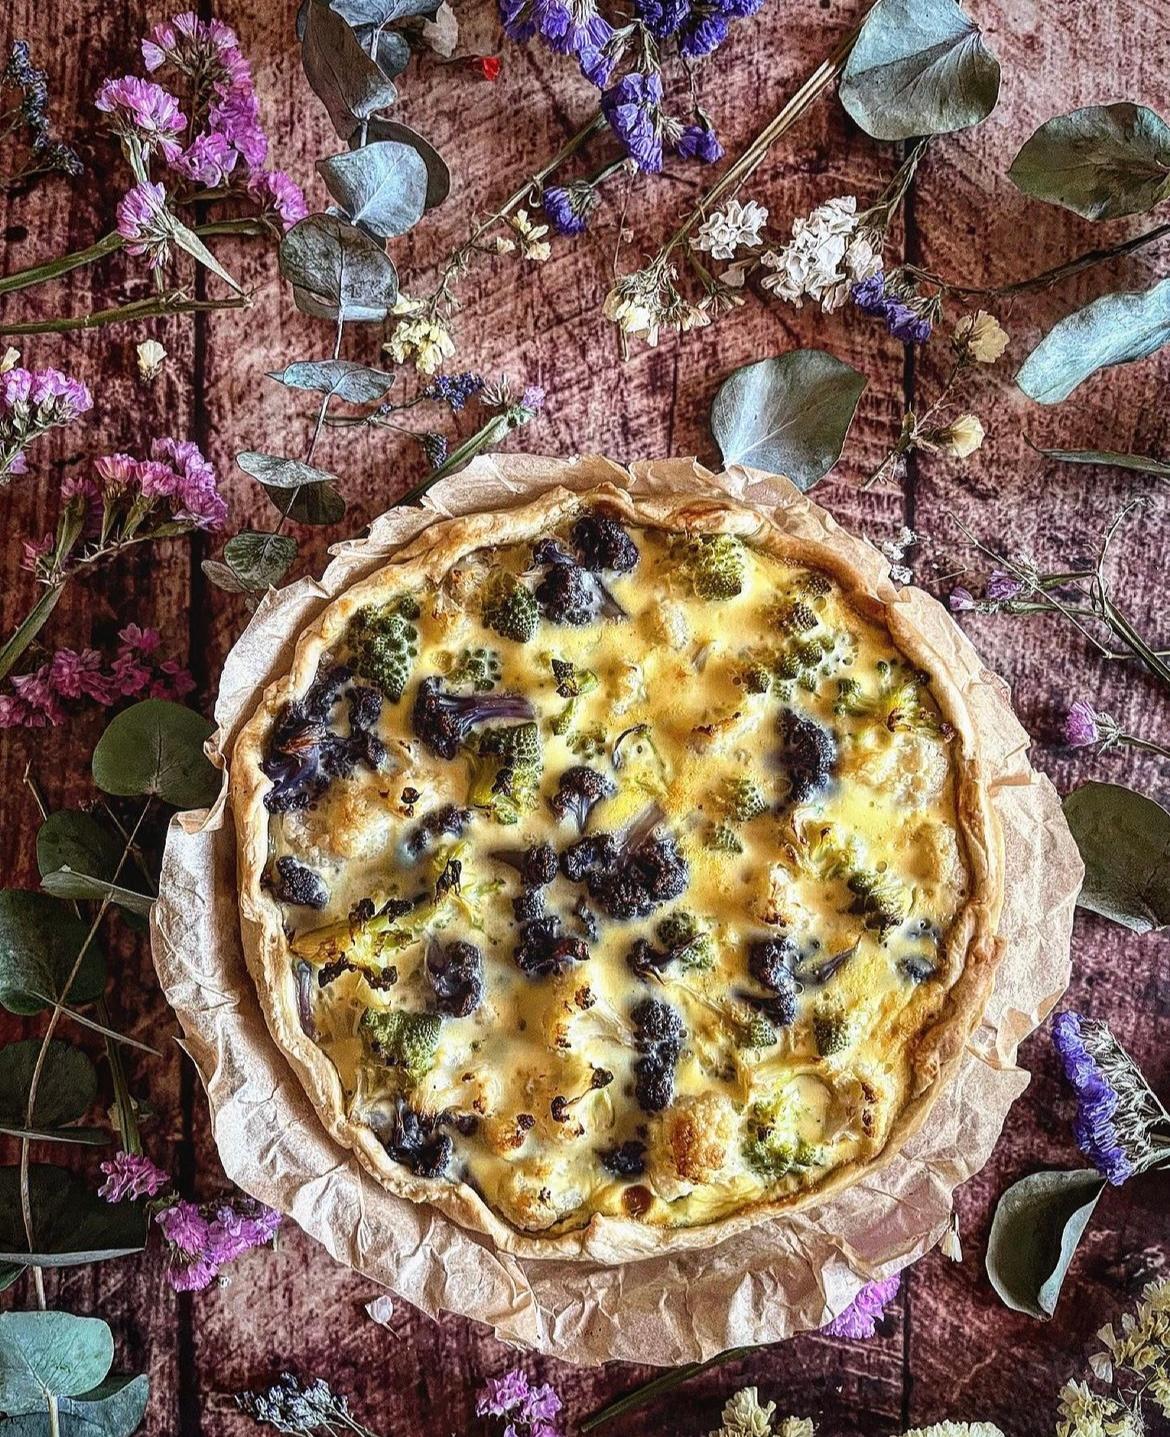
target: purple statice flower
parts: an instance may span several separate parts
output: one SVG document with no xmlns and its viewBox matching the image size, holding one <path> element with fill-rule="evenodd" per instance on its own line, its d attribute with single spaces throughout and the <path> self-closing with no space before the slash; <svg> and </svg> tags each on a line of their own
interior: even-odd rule
<svg viewBox="0 0 1170 1437">
<path fill-rule="evenodd" d="M 505 1416 L 513 1412 L 529 1399 L 531 1391 L 527 1375 L 518 1367 L 498 1377 L 489 1377 L 477 1395 L 475 1408 L 477 1416 Z"/>
<path fill-rule="evenodd" d="M 141 43 L 141 51 L 146 68 L 151 73 L 170 63 L 189 77 L 205 80 L 209 77 L 215 87 L 224 92 L 231 88 L 243 89 L 251 86 L 250 70 L 240 49 L 236 33 L 220 20 L 203 21 L 193 12 L 188 11 L 155 25 Z"/>
<path fill-rule="evenodd" d="M 148 1157 L 142 1154 L 132 1154 L 122 1151 L 110 1160 L 101 1163 L 100 1168 L 107 1178 L 98 1189 L 99 1196 L 112 1203 L 154 1196 L 170 1183 L 170 1177 Z"/>
<path fill-rule="evenodd" d="M 536 0 L 532 0 L 532 15 L 536 28 L 551 50 L 564 55 L 579 54 L 583 48 L 599 49 L 613 37 L 613 29 L 605 19 L 598 14 L 591 0 Z"/>
<path fill-rule="evenodd" d="M 733 20 L 749 16 L 759 10 L 762 0 L 636 0 L 635 12 L 659 42 L 674 37 L 680 54 L 686 58 L 697 59 L 709 55 L 726 41 Z"/>
<path fill-rule="evenodd" d="M 165 1270 L 165 1278 L 174 1292 L 203 1291 L 213 1282 L 218 1275 L 219 1269 L 211 1260 L 203 1256 L 184 1257 L 174 1254 L 169 1261 Z"/>
<path fill-rule="evenodd" d="M 595 44 L 588 40 L 581 44 L 577 51 L 577 57 L 583 77 L 597 88 L 603 90 L 609 86 L 625 45 L 620 33 L 611 29 L 610 35 L 600 43 Z"/>
<path fill-rule="evenodd" d="M 897 294 L 887 290 L 884 273 L 879 271 L 868 278 L 853 285 L 851 291 L 852 300 L 864 313 L 883 318 L 888 332 L 902 343 L 923 344 L 929 339 L 932 329 L 931 322 Z"/>
<path fill-rule="evenodd" d="M 988 600 L 995 602 L 1005 602 L 1017 598 L 1023 590 L 1023 583 L 1015 577 L 1001 570 L 996 569 L 990 573 L 985 585 L 985 595 Z"/>
<path fill-rule="evenodd" d="M 186 127 L 186 120 L 175 97 L 154 82 L 128 75 L 117 79 L 109 78 L 102 82 L 94 103 L 101 112 L 110 114 L 112 127 L 123 138 L 136 137 L 148 153 L 157 148 L 168 163 L 173 164 L 183 151 L 176 137 Z"/>
<path fill-rule="evenodd" d="M 270 1242 L 281 1222 L 281 1215 L 249 1197 L 201 1206 L 182 1200 L 177 1201 L 156 1214 L 155 1221 L 168 1245 L 167 1281 L 175 1291 L 192 1291 L 204 1289 L 214 1280 L 223 1266 L 250 1250 Z"/>
<path fill-rule="evenodd" d="M 948 600 L 948 606 L 952 612 L 970 612 L 978 609 L 978 603 L 971 591 L 964 587 L 958 586 L 951 591 Z"/>
<path fill-rule="evenodd" d="M 537 1424 L 551 1424 L 562 1409 L 561 1399 L 551 1385 L 546 1383 L 538 1387 L 531 1388 L 523 1402 L 520 1413 L 521 1420 L 529 1423 L 535 1429 Z"/>
<path fill-rule="evenodd" d="M 189 1257 L 201 1256 L 207 1248 L 210 1235 L 209 1224 L 196 1204 L 181 1199 L 159 1211 L 155 1216 L 155 1221 L 168 1244 L 179 1252 Z"/>
<path fill-rule="evenodd" d="M 90 390 L 83 382 L 76 380 L 53 368 L 47 368 L 33 372 L 27 401 L 36 409 L 36 417 L 39 424 L 67 424 L 92 408 L 93 401 Z"/>
<path fill-rule="evenodd" d="M 172 168 L 187 177 L 206 187 L 217 187 L 226 184 L 229 176 L 237 161 L 238 153 L 225 136 L 215 131 L 208 131 L 197 136 L 175 161 Z"/>
<path fill-rule="evenodd" d="M 241 1199 L 217 1205 L 209 1222 L 208 1241 L 205 1256 L 219 1268 L 235 1260 L 246 1252 L 271 1242 L 281 1223 L 281 1214 L 251 1199 Z"/>
<path fill-rule="evenodd" d="M 626 151 L 644 173 L 659 173 L 662 167 L 661 105 L 663 94 L 661 76 L 655 71 L 647 73 L 633 72 L 626 75 L 615 85 L 603 93 L 601 104 L 606 120 Z"/>
<path fill-rule="evenodd" d="M 248 89 L 234 88 L 214 100 L 208 111 L 208 126 L 223 136 L 240 155 L 249 174 L 261 168 L 267 158 L 268 138 L 260 122 L 258 100 L 249 82 Z"/>
<path fill-rule="evenodd" d="M 146 181 L 135 185 L 119 200 L 116 210 L 116 229 L 127 241 L 125 248 L 132 255 L 149 255 L 149 267 L 158 269 L 168 258 L 172 227 L 166 204 L 166 194 L 162 184 Z"/>
<path fill-rule="evenodd" d="M 1063 720 L 1062 733 L 1065 743 L 1073 747 L 1087 747 L 1097 744 L 1101 738 L 1101 730 L 1096 712 L 1088 702 L 1083 700 L 1077 700 L 1072 703 Z"/>
<path fill-rule="evenodd" d="M 1077 1106 L 1073 1129 L 1078 1148 L 1110 1184 L 1118 1186 L 1142 1168 L 1167 1156 L 1165 1144 L 1153 1148 L 1149 1139 L 1155 1126 L 1167 1116 L 1134 1062 L 1116 1040 L 1107 1025 L 1068 1011 L 1059 1014 L 1053 1023 L 1052 1040 L 1065 1076 L 1076 1094 Z"/>
<path fill-rule="evenodd" d="M 498 7 L 501 23 L 507 37 L 517 43 L 527 43 L 537 32 L 537 27 L 532 0 L 498 0 Z"/>
<path fill-rule="evenodd" d="M 853 285 L 851 295 L 854 302 L 863 312 L 871 315 L 885 317 L 887 302 L 884 287 L 884 273 L 879 270 L 870 277 Z"/>
<path fill-rule="evenodd" d="M 580 181 L 566 186 L 549 186 L 542 192 L 542 207 L 555 231 L 566 236 L 579 235 L 586 230 L 588 222 L 598 203 L 598 194 L 595 186 L 586 181 Z"/>
<path fill-rule="evenodd" d="M 900 1274 L 890 1278 L 872 1282 L 863 1287 L 850 1304 L 835 1318 L 821 1330 L 830 1336 L 861 1340 L 872 1338 L 876 1334 L 877 1324 L 889 1304 L 896 1297 L 900 1284 Z"/>
<path fill-rule="evenodd" d="M 173 517 L 187 521 L 200 529 L 213 530 L 223 527 L 227 517 L 227 505 L 218 491 L 214 470 L 194 443 L 160 437 L 152 442 L 150 465 L 145 467 L 141 483 L 143 494 L 160 493 L 171 500 Z M 169 478 L 158 472 L 169 468 Z"/>
<path fill-rule="evenodd" d="M 542 411 L 546 400 L 546 390 L 540 385 L 527 385 L 521 395 L 520 406 L 534 415 Z"/>
<path fill-rule="evenodd" d="M 724 156 L 724 150 L 711 126 L 706 124 L 691 124 L 682 127 L 674 146 L 678 154 L 685 158 L 695 158 L 704 163 L 715 163 Z"/>
<path fill-rule="evenodd" d="M 248 181 L 247 192 L 259 204 L 262 215 L 275 219 L 285 233 L 309 214 L 308 207 L 302 190 L 285 172 L 277 170 L 255 172 Z"/>
<path fill-rule="evenodd" d="M 464 372 L 452 375 L 439 374 L 425 390 L 425 398 L 447 402 L 453 414 L 461 413 L 468 401 L 485 387 L 485 381 L 481 376 L 473 372 Z"/>
</svg>

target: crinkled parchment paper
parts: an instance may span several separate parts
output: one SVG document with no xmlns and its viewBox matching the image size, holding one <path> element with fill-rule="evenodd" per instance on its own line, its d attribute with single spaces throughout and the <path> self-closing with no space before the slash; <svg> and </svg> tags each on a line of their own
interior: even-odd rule
<svg viewBox="0 0 1170 1437">
<path fill-rule="evenodd" d="M 180 814 L 171 825 L 153 926 L 154 955 L 161 984 L 183 1027 L 185 1045 L 206 1087 L 216 1141 L 227 1175 L 243 1189 L 287 1214 L 344 1262 L 432 1315 L 448 1309 L 488 1323 L 503 1340 L 588 1365 L 616 1358 L 665 1365 L 701 1360 L 732 1346 L 770 1342 L 818 1327 L 846 1306 L 864 1281 L 891 1275 L 929 1250 L 949 1228 L 953 1189 L 983 1166 L 1028 1075 L 1014 1065 L 1017 1045 L 1052 1008 L 1067 984 L 1072 915 L 1082 869 L 1054 791 L 1027 763 L 1027 737 L 1009 709 L 1006 685 L 989 671 L 940 605 L 920 591 L 894 588 L 879 552 L 845 530 L 787 481 L 738 467 L 715 477 L 687 459 L 634 465 L 630 471 L 595 456 L 568 461 L 511 455 L 482 460 L 433 489 L 424 508 L 389 512 L 375 521 L 367 538 L 342 544 L 320 581 L 305 579 L 266 597 L 226 661 L 216 712 L 219 750 L 229 761 L 233 736 L 254 707 L 258 690 L 288 666 L 296 635 L 337 592 L 382 564 L 439 516 L 517 505 L 554 484 L 581 491 L 605 480 L 639 491 L 700 493 L 710 486 L 779 515 L 787 530 L 835 545 L 868 573 L 881 596 L 913 607 L 915 620 L 965 682 L 995 775 L 994 802 L 1005 832 L 1007 889 L 1001 932 L 1008 946 L 990 1005 L 955 1083 L 941 1096 L 919 1133 L 893 1162 L 817 1207 L 765 1224 L 712 1248 L 606 1267 L 577 1262 L 518 1260 L 430 1210 L 388 1193 L 325 1134 L 303 1090 L 270 1039 L 245 967 L 238 934 L 232 826 L 222 798 L 209 813 Z"/>
</svg>

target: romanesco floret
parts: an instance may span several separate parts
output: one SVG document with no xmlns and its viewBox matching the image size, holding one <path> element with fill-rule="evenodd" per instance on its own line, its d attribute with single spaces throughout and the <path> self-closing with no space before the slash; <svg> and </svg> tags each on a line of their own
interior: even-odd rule
<svg viewBox="0 0 1170 1437">
<path fill-rule="evenodd" d="M 712 851 L 732 855 L 742 854 L 744 850 L 744 845 L 732 827 L 724 822 L 710 826 L 706 836 L 705 846 Z"/>
<path fill-rule="evenodd" d="M 811 597 L 824 597 L 832 591 L 832 582 L 826 575 L 817 571 L 808 571 L 799 575 L 796 586 L 800 592 Z"/>
<path fill-rule="evenodd" d="M 419 617 L 419 606 L 412 596 L 407 595 L 383 605 L 362 608 L 350 622 L 348 637 L 353 653 L 353 666 L 358 674 L 376 685 L 392 703 L 401 698 L 409 679 L 418 650 L 418 631 L 410 620 Z"/>
<path fill-rule="evenodd" d="M 686 969 L 708 970 L 715 964 L 716 950 L 714 940 L 707 924 L 701 921 L 688 911 L 679 909 L 668 914 L 656 924 L 655 935 L 664 949 Z"/>
<path fill-rule="evenodd" d="M 865 926 L 876 932 L 883 938 L 909 916 L 912 905 L 911 894 L 903 885 L 889 875 L 869 870 L 860 870 L 848 878 L 848 887 L 856 896 L 850 911 L 864 916 Z"/>
<path fill-rule="evenodd" d="M 516 576 L 506 571 L 500 571 L 488 581 L 483 608 L 483 618 L 486 625 L 500 635 L 519 643 L 525 643 L 534 636 L 539 625 L 539 609 L 534 595 Z"/>
<path fill-rule="evenodd" d="M 833 1010 L 826 1010 L 813 1016 L 813 1035 L 818 1054 L 822 1057 L 832 1056 L 845 1050 L 849 1045 L 851 1033 L 851 1025 L 844 1013 Z"/>
<path fill-rule="evenodd" d="M 818 1156 L 815 1147 L 806 1141 L 780 1131 L 781 1102 L 774 1100 L 754 1104 L 749 1111 L 742 1150 L 745 1161 L 760 1177 L 773 1181 L 814 1166 Z"/>
<path fill-rule="evenodd" d="M 781 631 L 790 635 L 804 634 L 818 627 L 820 621 L 816 613 L 804 602 L 785 605 L 776 616 L 776 622 Z"/>
<path fill-rule="evenodd" d="M 489 728 L 478 734 L 477 749 L 481 755 L 491 755 L 500 759 L 503 764 L 515 768 L 528 768 L 540 770 L 543 764 L 543 754 L 538 723 L 532 721 L 516 724 Z"/>
<path fill-rule="evenodd" d="M 753 694 L 765 694 L 770 690 L 773 680 L 773 675 L 767 664 L 760 662 L 755 662 L 748 665 L 741 673 L 741 680 L 746 691 Z"/>
<path fill-rule="evenodd" d="M 488 810 L 495 821 L 505 825 L 513 825 L 535 805 L 542 772 L 543 756 L 538 726 L 531 722 L 486 730 L 479 736 L 473 761 L 468 801 L 470 806 Z"/>
<path fill-rule="evenodd" d="M 411 1082 L 417 1082 L 434 1066 L 440 1034 L 441 1021 L 438 1015 L 391 1010 L 367 1009 L 361 1019 L 360 1028 L 372 1051 L 380 1058 L 403 1071 Z"/>
<path fill-rule="evenodd" d="M 746 1014 L 742 1023 L 737 1030 L 737 1045 L 742 1048 L 752 1049 L 768 1047 L 777 1043 L 778 1037 L 776 1029 L 763 1013 L 751 1012 Z"/>
<path fill-rule="evenodd" d="M 747 574 L 746 552 L 742 542 L 737 536 L 721 534 L 697 536 L 687 540 L 681 549 L 682 573 L 699 597 L 710 600 L 729 600 L 739 595 L 743 590 Z"/>
<path fill-rule="evenodd" d="M 767 811 L 769 807 L 768 801 L 759 784 L 749 777 L 735 777 L 727 780 L 721 795 L 723 807 L 730 819 L 739 823 L 749 822 Z"/>
<path fill-rule="evenodd" d="M 486 647 L 464 648 L 447 678 L 453 686 L 469 686 L 478 692 L 489 692 L 499 683 L 502 671 L 500 657 L 497 651 Z"/>
<path fill-rule="evenodd" d="M 565 698 L 575 698 L 588 693 L 597 687 L 599 681 L 596 672 L 590 669 L 579 667 L 569 661 L 551 657 L 549 661 L 552 669 L 558 695 Z"/>
</svg>

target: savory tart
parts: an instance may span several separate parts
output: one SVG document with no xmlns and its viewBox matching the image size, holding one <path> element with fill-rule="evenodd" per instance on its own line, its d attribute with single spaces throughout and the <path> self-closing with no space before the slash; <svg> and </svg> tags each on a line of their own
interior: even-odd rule
<svg viewBox="0 0 1170 1437">
<path fill-rule="evenodd" d="M 879 598 L 838 557 L 732 501 L 637 498 L 609 486 L 579 496 L 560 489 L 506 513 L 437 521 L 390 563 L 334 599 L 298 641 L 290 673 L 273 684 L 236 743 L 231 763 L 244 945 L 268 1023 L 329 1129 L 388 1189 L 436 1207 L 518 1253 L 612 1258 L 705 1243 L 833 1192 L 895 1153 L 924 1117 L 982 1012 L 1000 949 L 994 935 L 1002 886 L 1000 841 L 965 700 L 889 585 Z"/>
</svg>

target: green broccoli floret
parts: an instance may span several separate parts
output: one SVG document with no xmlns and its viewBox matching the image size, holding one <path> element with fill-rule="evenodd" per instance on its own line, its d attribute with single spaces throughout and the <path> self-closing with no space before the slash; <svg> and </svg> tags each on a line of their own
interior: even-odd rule
<svg viewBox="0 0 1170 1437">
<path fill-rule="evenodd" d="M 754 1104 L 749 1111 L 742 1151 L 745 1161 L 760 1176 L 769 1180 L 776 1180 L 816 1165 L 818 1157 L 815 1147 L 806 1141 L 782 1135 L 776 1130 L 780 1104 L 775 1101 Z"/>
<path fill-rule="evenodd" d="M 486 647 L 464 648 L 447 679 L 451 686 L 469 685 L 477 692 L 490 692 L 500 681 L 502 669 L 498 651 Z"/>
<path fill-rule="evenodd" d="M 371 1049 L 379 1058 L 402 1069 L 411 1082 L 418 1082 L 434 1065 L 439 1041 L 441 1022 L 438 1015 L 406 1012 L 399 1010 L 367 1009 L 361 1019 L 360 1028 Z"/>
<path fill-rule="evenodd" d="M 656 924 L 655 933 L 658 942 L 686 969 L 706 970 L 714 965 L 716 957 L 715 944 L 707 925 L 685 910 L 679 909 L 665 916 Z"/>
<path fill-rule="evenodd" d="M 737 1045 L 742 1048 L 754 1049 L 772 1046 L 779 1040 L 776 1029 L 762 1013 L 750 1012 L 745 1015 L 744 1020 L 737 1033 Z"/>
<path fill-rule="evenodd" d="M 911 893 L 895 879 L 886 874 L 862 869 L 848 878 L 847 885 L 856 896 L 849 911 L 863 915 L 866 927 L 876 932 L 883 938 L 909 916 L 912 905 Z"/>
<path fill-rule="evenodd" d="M 744 845 L 735 832 L 729 825 L 722 823 L 712 826 L 708 831 L 706 839 L 706 847 L 714 851 L 729 854 L 741 854 L 744 850 Z"/>
<path fill-rule="evenodd" d="M 419 617 L 419 606 L 413 596 L 407 595 L 383 605 L 367 607 L 359 610 L 350 623 L 348 637 L 357 674 L 375 684 L 392 703 L 401 698 L 409 679 L 418 650 L 418 632 L 411 620 Z"/>
<path fill-rule="evenodd" d="M 879 660 L 875 666 L 878 680 L 875 692 L 867 693 L 859 680 L 851 677 L 839 681 L 835 712 L 854 716 L 875 718 L 892 731 L 902 729 L 933 737 L 949 737 L 951 730 L 923 701 L 923 692 L 929 681 L 929 675 L 894 662 Z"/>
<path fill-rule="evenodd" d="M 818 1054 L 823 1057 L 831 1056 L 845 1050 L 849 1045 L 851 1033 L 850 1023 L 843 1013 L 835 1011 L 826 1011 L 813 1015 L 813 1034 Z"/>
<path fill-rule="evenodd" d="M 729 600 L 739 595 L 743 590 L 747 573 L 746 552 L 742 541 L 734 535 L 701 535 L 687 540 L 681 547 L 681 571 L 699 597 L 710 600 Z"/>
<path fill-rule="evenodd" d="M 550 729 L 553 734 L 559 736 L 565 736 L 571 731 L 575 717 L 580 706 L 580 700 L 576 696 L 567 699 L 563 708 L 549 722 Z"/>
<path fill-rule="evenodd" d="M 596 725 L 575 735 L 569 742 L 569 747 L 574 754 L 586 761 L 596 758 L 605 752 L 607 745 L 606 733 L 600 726 Z"/>
<path fill-rule="evenodd" d="M 576 698 L 588 693 L 597 687 L 599 681 L 596 672 L 590 669 L 579 667 L 568 661 L 551 656 L 550 662 L 558 695 L 567 699 Z"/>
<path fill-rule="evenodd" d="M 747 823 L 769 810 L 768 800 L 760 787 L 753 779 L 746 777 L 735 777 L 727 780 L 721 794 L 722 804 L 729 818 L 737 823 Z"/>
<path fill-rule="evenodd" d="M 805 634 L 818 627 L 820 621 L 814 611 L 806 603 L 799 602 L 783 606 L 776 616 L 776 623 L 782 632 L 792 635 Z"/>
<path fill-rule="evenodd" d="M 539 625 L 539 610 L 534 595 L 516 576 L 506 571 L 500 571 L 489 581 L 483 608 L 484 623 L 501 636 L 523 644 L 533 638 Z"/>
</svg>

